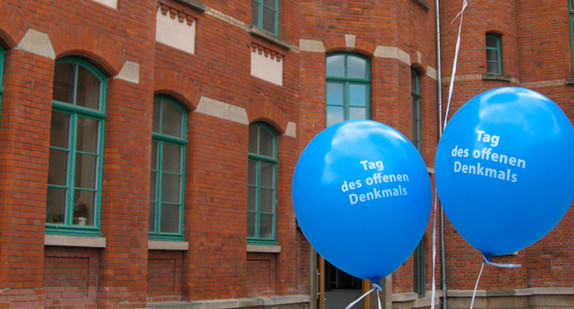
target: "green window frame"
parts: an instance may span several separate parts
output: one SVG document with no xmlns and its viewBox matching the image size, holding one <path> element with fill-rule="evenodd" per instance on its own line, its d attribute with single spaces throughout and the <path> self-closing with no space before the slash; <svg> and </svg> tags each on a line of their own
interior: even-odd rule
<svg viewBox="0 0 574 309">
<path fill-rule="evenodd" d="M 421 95 L 420 74 L 415 70 L 411 68 L 411 97 L 412 131 L 412 142 L 419 152 L 422 150 L 422 129 L 421 106 Z M 426 269 L 425 264 L 425 258 L 424 237 L 414 251 L 413 268 L 413 285 L 414 291 L 420 299 L 425 296 L 426 287 L 425 283 L 426 279 L 425 273 Z"/>
<path fill-rule="evenodd" d="M 486 54 L 487 74 L 496 75 L 502 75 L 502 48 L 501 46 L 502 42 L 501 36 L 496 34 L 486 34 Z"/>
<path fill-rule="evenodd" d="M 103 153 L 104 145 L 105 103 L 107 79 L 103 73 L 90 63 L 80 58 L 67 57 L 56 61 L 54 78 L 48 180 L 46 222 L 46 233 L 99 235 Z"/>
<path fill-rule="evenodd" d="M 249 126 L 248 196 L 248 243 L 261 243 L 274 244 L 276 240 L 276 209 L 277 179 L 277 167 L 278 163 L 277 154 L 277 137 L 274 131 L 268 125 L 261 123 L 255 123 Z"/>
<path fill-rule="evenodd" d="M 278 36 L 279 30 L 279 0 L 252 0 L 252 21 L 253 25 L 275 36 Z"/>
<path fill-rule="evenodd" d="M 185 178 L 185 164 L 187 140 L 186 136 L 187 126 L 187 114 L 185 109 L 172 98 L 158 94 L 154 99 L 152 143 L 152 154 L 150 200 L 149 235 L 150 239 L 162 239 L 183 240 L 184 224 Z"/>
<path fill-rule="evenodd" d="M 416 70 L 412 69 L 411 72 L 411 103 L 412 125 L 412 141 L 417 150 L 421 151 L 422 147 L 422 130 L 421 107 L 421 96 L 420 75 Z"/>
<path fill-rule="evenodd" d="M 418 297 L 422 299 L 425 295 L 426 289 L 426 276 L 425 271 L 426 273 L 425 256 L 425 236 L 423 238 L 415 250 L 413 254 L 414 258 L 413 259 L 413 282 L 414 292 L 417 293 Z"/>
<path fill-rule="evenodd" d="M 326 127 L 346 120 L 359 119 L 370 119 L 370 59 L 356 54 L 342 53 L 333 53 L 326 56 Z"/>
</svg>

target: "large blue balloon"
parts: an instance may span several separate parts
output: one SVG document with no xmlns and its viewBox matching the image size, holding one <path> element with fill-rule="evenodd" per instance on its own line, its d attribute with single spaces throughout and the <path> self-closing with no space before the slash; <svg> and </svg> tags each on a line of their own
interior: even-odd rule
<svg viewBox="0 0 574 309">
<path fill-rule="evenodd" d="M 431 185 L 426 166 L 417 150 L 405 137 L 389 126 L 371 120 L 353 120 L 336 124 L 320 132 L 308 145 L 300 157 L 294 174 L 292 191 L 295 213 L 303 233 L 317 252 L 333 265 L 351 275 L 380 284 L 380 279 L 395 271 L 412 253 L 422 238 L 429 220 L 432 201 Z"/>
<path fill-rule="evenodd" d="M 543 237 L 555 227 L 567 212 L 574 198 L 574 130 L 569 120 L 559 107 L 546 97 L 534 91 L 522 88 L 507 87 L 488 91 L 471 99 L 454 115 L 445 129 L 437 150 L 435 165 L 437 192 L 446 213 L 452 224 L 467 242 L 486 256 L 509 254 L 529 246 Z"/>
</svg>

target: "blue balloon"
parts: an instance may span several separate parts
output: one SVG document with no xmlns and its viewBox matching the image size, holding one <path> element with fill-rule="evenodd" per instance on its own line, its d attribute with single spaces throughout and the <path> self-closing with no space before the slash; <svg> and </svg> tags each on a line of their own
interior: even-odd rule
<svg viewBox="0 0 574 309">
<path fill-rule="evenodd" d="M 555 227 L 567 212 L 574 198 L 574 130 L 568 118 L 556 104 L 546 97 L 532 90 L 514 87 L 505 87 L 484 92 L 467 102 L 450 120 L 438 145 L 435 162 L 435 176 L 437 192 L 449 220 L 464 239 L 486 257 L 509 254 L 529 246 L 543 237 Z"/>
<path fill-rule="evenodd" d="M 336 124 L 320 132 L 307 146 L 299 158 L 294 174 L 292 192 L 295 213 L 304 235 L 317 252 L 333 265 L 347 273 L 362 279 L 369 279 L 378 284 L 380 280 L 398 268 L 412 253 L 422 238 L 429 220 L 432 201 L 432 193 L 428 171 L 418 151 L 404 136 L 389 126 L 371 120 L 351 120 Z"/>
</svg>

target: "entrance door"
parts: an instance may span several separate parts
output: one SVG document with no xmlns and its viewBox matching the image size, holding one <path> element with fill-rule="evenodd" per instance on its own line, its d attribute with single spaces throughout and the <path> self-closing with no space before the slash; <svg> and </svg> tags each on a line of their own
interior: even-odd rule
<svg viewBox="0 0 574 309">
<path fill-rule="evenodd" d="M 321 309 L 343 309 L 362 295 L 363 291 L 363 280 L 352 276 L 342 271 L 329 263 L 319 256 L 319 262 L 318 260 L 320 278 L 319 281 L 320 294 L 318 308 Z M 353 309 L 361 308 L 359 303 Z"/>
</svg>

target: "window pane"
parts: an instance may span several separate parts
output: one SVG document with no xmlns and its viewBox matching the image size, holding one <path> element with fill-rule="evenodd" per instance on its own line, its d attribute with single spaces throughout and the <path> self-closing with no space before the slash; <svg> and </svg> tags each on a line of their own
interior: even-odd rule
<svg viewBox="0 0 574 309">
<path fill-rule="evenodd" d="M 256 213 L 250 212 L 248 214 L 248 228 L 247 226 L 248 232 L 248 237 L 256 237 Z"/>
<path fill-rule="evenodd" d="M 151 172 L 150 183 L 150 200 L 153 201 L 157 201 L 157 172 L 153 171 Z"/>
<path fill-rule="evenodd" d="M 64 148 L 68 148 L 69 142 L 69 133 L 70 119 L 70 115 L 57 112 L 52 112 L 51 124 L 51 128 L 50 145 L 55 147 Z"/>
<path fill-rule="evenodd" d="M 349 56 L 347 62 L 348 60 L 348 77 L 355 78 L 367 78 L 367 61 L 364 59 L 357 57 L 353 56 Z"/>
<path fill-rule="evenodd" d="M 167 233 L 179 233 L 180 231 L 179 224 L 180 226 L 180 209 L 179 205 L 174 205 L 162 204 L 161 215 L 160 232 Z"/>
<path fill-rule="evenodd" d="M 255 154 L 259 153 L 258 152 L 259 126 L 250 126 L 249 129 L 249 153 Z"/>
<path fill-rule="evenodd" d="M 334 124 L 344 121 L 344 109 L 343 107 L 333 106 L 327 106 L 327 127 L 328 127 Z"/>
<path fill-rule="evenodd" d="M 265 129 L 261 128 L 260 131 L 260 145 L 259 154 L 262 155 L 270 157 L 274 157 L 275 155 L 274 151 L 275 141 L 274 137 L 272 133 Z"/>
<path fill-rule="evenodd" d="M 261 167 L 260 174 L 260 186 L 263 187 L 270 188 L 274 188 L 274 164 L 267 163 L 263 162 L 261 162 L 260 167 Z"/>
<path fill-rule="evenodd" d="M 154 203 L 150 203 L 150 207 L 149 226 L 149 230 L 150 232 L 154 232 L 155 231 L 156 219 L 156 204 Z"/>
<path fill-rule="evenodd" d="M 273 9 L 277 8 L 276 7 L 276 0 L 263 0 L 264 5 Z"/>
<path fill-rule="evenodd" d="M 487 36 L 486 39 L 486 45 L 487 47 L 496 48 L 498 47 L 498 38 L 493 36 Z"/>
<path fill-rule="evenodd" d="M 183 138 L 183 132 L 182 128 L 183 124 L 183 116 L 181 112 L 172 104 L 164 102 L 163 106 L 162 121 L 162 133 L 168 135 Z"/>
<path fill-rule="evenodd" d="M 98 131 L 99 121 L 94 119 L 86 118 L 82 117 L 78 117 L 77 134 L 77 142 L 76 146 L 78 151 L 82 151 L 86 152 L 97 153 L 98 139 Z"/>
<path fill-rule="evenodd" d="M 271 189 L 267 189 L 261 188 L 260 191 L 260 203 L 259 201 L 260 212 L 269 213 L 273 213 L 273 204 L 274 206 L 273 199 L 273 190 Z"/>
<path fill-rule="evenodd" d="M 327 76 L 344 77 L 345 75 L 345 56 L 343 55 L 336 55 L 332 56 L 328 56 L 326 60 Z"/>
<path fill-rule="evenodd" d="M 349 100 L 350 106 L 361 106 L 365 107 L 367 104 L 367 87 L 366 85 L 358 84 L 353 84 L 349 85 Z"/>
<path fill-rule="evenodd" d="M 488 50 L 486 51 L 487 55 L 487 60 L 492 61 L 498 61 L 498 51 L 496 50 Z"/>
<path fill-rule="evenodd" d="M 57 188 L 48 186 L 47 199 L 47 212 L 46 223 L 64 223 L 65 214 L 65 210 L 67 190 L 64 188 Z"/>
<path fill-rule="evenodd" d="M 420 93 L 420 85 L 419 78 L 418 74 L 414 71 L 412 71 L 411 74 L 411 92 L 418 94 Z"/>
<path fill-rule="evenodd" d="M 344 104 L 344 84 L 340 83 L 327 82 L 327 91 L 326 95 L 327 97 L 327 104 L 330 105 L 334 105 L 343 106 Z"/>
<path fill-rule="evenodd" d="M 98 78 L 91 72 L 87 69 L 83 67 L 78 67 L 77 96 L 76 105 L 98 110 L 100 109 L 100 86 L 101 84 Z"/>
<path fill-rule="evenodd" d="M 252 24 L 258 26 L 258 27 L 260 26 L 259 21 L 259 15 L 260 5 L 258 1 L 252 1 Z"/>
<path fill-rule="evenodd" d="M 257 188 L 255 187 L 249 186 L 248 189 L 248 210 L 251 211 L 257 211 L 257 203 L 256 205 L 257 197 Z"/>
<path fill-rule="evenodd" d="M 257 161 L 251 160 L 249 160 L 248 167 L 248 184 L 251 185 L 256 186 L 257 184 Z"/>
<path fill-rule="evenodd" d="M 160 131 L 161 117 L 161 99 L 160 99 L 156 97 L 154 100 L 153 113 L 153 132 L 156 133 L 161 133 Z"/>
<path fill-rule="evenodd" d="M 500 73 L 498 67 L 498 63 L 494 62 L 487 62 L 487 72 L 492 74 L 496 74 Z"/>
<path fill-rule="evenodd" d="M 152 152 L 151 165 L 151 169 L 157 171 L 158 166 L 157 162 L 158 158 L 158 143 L 156 140 L 152 140 Z"/>
<path fill-rule="evenodd" d="M 88 225 L 92 226 L 96 223 L 94 221 L 95 219 L 93 215 L 94 214 L 95 196 L 95 192 L 79 190 L 74 190 L 74 224 L 84 225 Z M 80 217 L 85 218 L 85 223 L 82 218 L 81 220 Z"/>
<path fill-rule="evenodd" d="M 73 104 L 74 86 L 74 73 L 75 65 L 70 63 L 65 63 L 56 65 L 54 73 L 53 99 L 62 102 Z"/>
<path fill-rule="evenodd" d="M 174 175 L 163 173 L 162 176 L 162 187 L 161 196 L 162 202 L 178 203 L 180 202 L 181 188 L 180 183 L 181 185 L 181 177 L 178 175 Z"/>
<path fill-rule="evenodd" d="M 366 110 L 365 108 L 353 107 L 349 109 L 349 120 L 362 119 L 367 119 L 367 115 Z"/>
<path fill-rule="evenodd" d="M 54 185 L 67 186 L 68 161 L 68 152 L 60 150 L 50 149 L 49 166 L 48 183 Z"/>
<path fill-rule="evenodd" d="M 276 21 L 275 15 L 275 11 L 264 6 L 263 11 L 263 15 L 262 28 L 267 31 L 273 34 L 277 33 L 276 32 L 275 25 L 275 19 Z"/>
<path fill-rule="evenodd" d="M 260 230 L 259 228 L 260 234 L 260 238 L 267 238 L 269 239 L 273 237 L 273 215 L 265 214 L 260 214 Z"/>
<path fill-rule="evenodd" d="M 97 169 L 97 156 L 91 155 L 78 153 L 76 154 L 75 177 L 75 188 L 96 189 Z"/>
<path fill-rule="evenodd" d="M 182 148 L 180 145 L 172 144 L 164 142 L 163 145 L 162 168 L 163 172 L 170 172 L 174 173 L 181 174 L 181 166 Z"/>
</svg>

